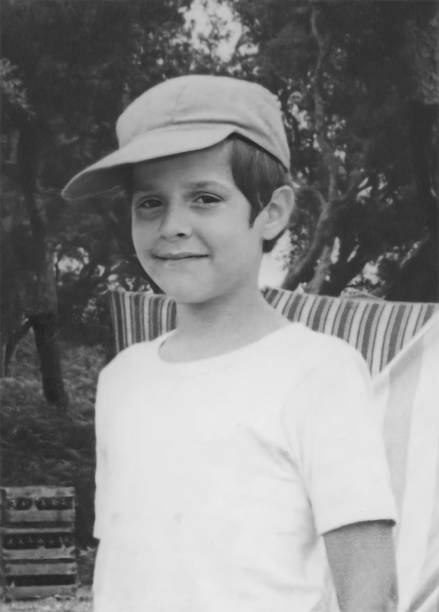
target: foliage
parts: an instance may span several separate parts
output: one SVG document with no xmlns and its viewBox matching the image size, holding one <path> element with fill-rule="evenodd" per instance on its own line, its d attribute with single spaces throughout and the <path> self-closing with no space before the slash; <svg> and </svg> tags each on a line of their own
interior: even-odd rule
<svg viewBox="0 0 439 612">
<path fill-rule="evenodd" d="M 20 1 L 4 1 L 2 22 L 7 23 L 3 36 L 3 51 L 6 58 L 6 84 L 23 94 L 34 115 L 34 133 L 35 147 L 33 163 L 37 170 L 37 206 L 46 226 L 46 243 L 57 266 L 60 309 L 65 321 L 69 320 L 72 294 L 69 288 L 75 283 L 76 310 L 87 309 L 97 284 L 111 274 L 117 275 L 121 260 L 131 263 L 127 220 L 121 222 L 121 216 L 110 205 L 103 208 L 98 202 L 80 211 L 63 203 L 59 196 L 59 188 L 78 170 L 115 146 L 113 128 L 114 120 L 129 100 L 145 88 L 184 69 L 188 59 L 187 42 L 177 35 L 182 24 L 181 10 L 189 3 L 184 1 L 87 3 L 63 0 L 44 0 L 33 2 Z M 8 151 L 3 169 L 10 188 L 6 193 L 3 216 L 12 219 L 7 232 L 11 247 L 21 256 L 20 276 L 28 298 L 29 290 L 29 276 L 33 275 L 34 259 L 31 245 L 26 249 L 32 234 L 20 192 L 21 182 L 15 144 L 18 137 L 15 113 L 7 106 L 3 151 Z M 145 285 L 137 268 L 131 264 L 135 286 Z M 28 300 L 20 305 L 22 313 L 33 309 Z M 12 269 L 5 272 L 8 277 L 14 275 Z M 17 67 L 11 79 L 12 66 Z"/>
<path fill-rule="evenodd" d="M 9 106 L 13 108 L 20 109 L 25 112 L 30 113 L 31 111 L 27 99 L 27 95 L 22 82 L 17 73 L 17 67 L 11 64 L 9 60 L 5 58 L 0 58 L 0 93 L 3 101 Z"/>
<path fill-rule="evenodd" d="M 94 396 L 98 373 L 105 361 L 101 348 L 63 347 L 63 362 L 67 388 L 72 399 L 68 414 L 60 414 L 48 405 L 42 394 L 39 381 L 39 364 L 31 338 L 29 334 L 18 348 L 10 369 L 10 376 L 1 380 L 2 456 L 2 482 L 3 486 L 44 485 L 74 486 L 77 494 L 77 519 L 76 532 L 78 545 L 83 547 L 92 543 L 93 499 L 93 489 L 95 462 L 94 437 Z"/>
<path fill-rule="evenodd" d="M 185 12 L 191 0 L 86 2 L 78 0 L 3 0 L 3 58 L 0 63 L 0 85 L 4 100 L 4 128 L 1 141 L 3 203 L 1 217 L 2 250 L 1 343 L 11 353 L 34 316 L 58 311 L 62 338 L 78 345 L 109 341 L 105 297 L 108 287 L 150 290 L 154 288 L 137 263 L 131 243 L 128 207 L 125 194 L 102 198 L 92 197 L 74 205 L 63 202 L 58 191 L 73 173 L 115 147 L 113 122 L 126 105 L 144 89 L 169 77 L 190 72 L 228 74 L 260 81 L 279 95 L 292 151 L 294 177 L 301 186 L 291 227 L 291 254 L 285 286 L 293 290 L 299 283 L 309 291 L 337 294 L 354 286 L 393 299 L 434 300 L 438 297 L 437 135 L 438 95 L 436 36 L 439 18 L 433 2 L 355 2 L 290 0 L 197 0 L 208 19 L 208 30 L 196 33 L 185 26 Z M 232 7 L 239 36 L 233 43 L 230 25 L 214 7 Z M 227 57 L 219 50 L 229 44 Z"/>
<path fill-rule="evenodd" d="M 253 60 L 256 77 L 280 95 L 290 134 L 296 180 L 306 187 L 299 196 L 298 216 L 292 222 L 293 258 L 285 286 L 292 289 L 301 281 L 312 291 L 337 294 L 357 278 L 366 265 L 376 264 L 376 292 L 399 299 L 434 300 L 439 298 L 439 269 L 433 267 L 420 285 L 417 281 L 425 263 L 418 261 L 418 275 L 403 275 L 407 260 L 416 258 L 416 244 L 430 242 L 430 256 L 437 249 L 438 199 L 427 194 L 437 193 L 437 124 L 439 96 L 437 73 L 437 40 L 439 17 L 436 4 L 408 2 L 326 2 L 270 0 L 254 3 L 247 0 L 235 0 L 233 4 L 244 26 L 247 36 L 259 49 Z M 311 224 L 302 224 L 309 211 L 314 211 Z M 420 107 L 418 115 L 413 114 L 413 100 Z M 385 273 L 393 262 L 393 275 L 389 278 Z"/>
<path fill-rule="evenodd" d="M 32 163 L 37 173 L 36 207 L 45 227 L 45 245 L 49 254 L 49 266 L 55 269 L 59 320 L 64 336 L 91 343 L 103 340 L 106 325 L 101 299 L 108 288 L 118 286 L 134 289 L 150 289 L 151 285 L 138 264 L 131 244 L 126 197 L 122 193 L 111 198 L 91 198 L 80 204 L 67 204 L 59 197 L 59 190 L 74 173 L 115 147 L 114 121 L 129 101 L 150 86 L 166 78 L 189 72 L 226 71 L 214 49 L 226 35 L 221 34 L 221 23 L 215 23 L 214 32 L 193 42 L 191 31 L 184 27 L 184 10 L 191 4 L 190 0 L 180 0 L 89 3 L 65 0 L 4 0 L 3 12 L 4 31 L 3 48 L 8 78 L 32 112 L 34 129 L 34 157 Z M 27 314 L 36 309 L 32 286 L 36 277 L 32 230 L 22 193 L 22 181 L 17 154 L 18 131 L 14 112 L 8 106 L 5 111 L 6 121 L 2 144 L 3 152 L 4 204 L 2 213 L 5 242 L 9 245 L 3 261 L 5 303 L 2 312 L 2 326 L 5 336 L 19 328 Z"/>
<path fill-rule="evenodd" d="M 90 597 L 85 597 L 77 596 L 73 598 L 57 598 L 53 597 L 44 599 L 39 601 L 27 602 L 19 601 L 21 602 L 4 603 L 2 609 L 6 612 L 92 612 L 92 605 Z"/>
</svg>

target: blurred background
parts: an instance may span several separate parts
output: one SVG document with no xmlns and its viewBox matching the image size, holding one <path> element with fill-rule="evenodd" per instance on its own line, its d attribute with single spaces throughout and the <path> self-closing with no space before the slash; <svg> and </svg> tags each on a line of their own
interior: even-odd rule
<svg viewBox="0 0 439 612">
<path fill-rule="evenodd" d="M 137 263 L 130 240 L 128 205 L 123 195 L 65 203 L 59 191 L 73 174 L 116 147 L 114 122 L 128 103 L 147 88 L 170 77 L 191 73 L 225 74 L 260 82 L 279 96 L 292 153 L 292 172 L 297 189 L 298 205 L 289 232 L 263 264 L 260 283 L 294 290 L 331 295 L 350 294 L 402 301 L 439 301 L 439 222 L 437 191 L 439 107 L 439 18 L 437 1 L 193 0 L 2 0 L 2 53 L 0 79 L 2 100 L 1 317 L 1 395 L 3 485 L 54 484 L 75 486 L 78 498 L 77 537 L 81 550 L 93 546 L 94 396 L 98 371 L 113 353 L 106 294 L 110 288 L 153 290 Z"/>
</svg>

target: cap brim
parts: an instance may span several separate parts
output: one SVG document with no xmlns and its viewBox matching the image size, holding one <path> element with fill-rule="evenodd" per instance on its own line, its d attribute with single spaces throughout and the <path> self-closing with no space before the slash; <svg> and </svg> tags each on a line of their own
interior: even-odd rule
<svg viewBox="0 0 439 612">
<path fill-rule="evenodd" d="M 80 172 L 71 179 L 62 191 L 62 195 L 65 199 L 70 200 L 101 194 L 123 187 L 122 177 L 123 173 L 119 171 L 122 166 L 203 149 L 213 146 L 226 138 L 235 131 L 234 126 L 209 124 L 204 126 L 177 125 L 152 131 L 138 137 L 129 143 L 90 166 Z"/>
</svg>

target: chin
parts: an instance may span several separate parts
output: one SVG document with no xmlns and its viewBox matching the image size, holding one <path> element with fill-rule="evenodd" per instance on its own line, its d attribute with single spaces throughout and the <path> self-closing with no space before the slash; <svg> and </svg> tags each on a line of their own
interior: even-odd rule
<svg viewBox="0 0 439 612">
<path fill-rule="evenodd" d="M 195 284 L 189 284 L 185 283 L 184 286 L 177 283 L 167 283 L 162 280 L 161 282 L 155 279 L 153 279 L 162 290 L 166 296 L 178 303 L 185 304 L 196 304 L 205 302 L 211 299 L 210 293 L 206 289 Z"/>
<path fill-rule="evenodd" d="M 188 305 L 199 305 L 204 304 L 210 302 L 213 298 L 200 293 L 192 293 L 185 291 L 172 290 L 174 291 L 165 291 L 166 296 L 174 300 L 177 304 Z"/>
</svg>

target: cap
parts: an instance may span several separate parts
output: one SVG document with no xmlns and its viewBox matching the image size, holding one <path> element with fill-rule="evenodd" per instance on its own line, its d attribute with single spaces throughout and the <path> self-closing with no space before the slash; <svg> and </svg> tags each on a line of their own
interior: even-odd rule
<svg viewBox="0 0 439 612">
<path fill-rule="evenodd" d="M 290 155 L 278 98 L 259 84 L 229 77 L 205 75 L 189 75 L 171 79 L 149 89 L 132 102 L 119 117 L 116 127 L 119 148 L 74 176 L 62 191 L 63 197 L 69 200 L 104 193 L 121 187 L 123 174 L 120 170 L 126 165 L 208 148 L 222 141 L 232 134 L 237 134 L 251 141 L 278 159 L 285 168 L 289 169 Z"/>
</svg>

